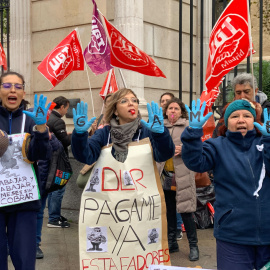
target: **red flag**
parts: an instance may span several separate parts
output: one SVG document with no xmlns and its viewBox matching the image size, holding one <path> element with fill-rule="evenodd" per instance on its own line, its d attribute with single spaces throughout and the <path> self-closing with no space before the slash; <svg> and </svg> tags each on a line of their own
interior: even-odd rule
<svg viewBox="0 0 270 270">
<path fill-rule="evenodd" d="M 3 48 L 1 42 L 0 45 L 0 66 L 3 66 L 4 70 L 7 70 L 7 62 L 5 52 Z"/>
<path fill-rule="evenodd" d="M 46 116 L 47 122 L 49 118 L 52 111 L 57 104 L 55 102 L 51 102 L 51 104 L 48 111 L 47 112 L 47 118 Z"/>
<path fill-rule="evenodd" d="M 210 112 L 212 112 L 212 110 L 211 108 L 219 94 L 220 93 L 219 88 L 218 88 L 222 81 L 220 81 L 218 86 L 211 90 L 212 91 L 204 90 L 202 93 L 200 98 L 201 104 L 202 105 L 205 100 L 206 104 L 206 108 L 204 114 L 204 116 Z M 212 137 L 213 132 L 215 128 L 215 123 L 213 115 L 208 119 L 208 120 L 203 127 L 203 132 L 202 141 L 204 141 Z"/>
<path fill-rule="evenodd" d="M 103 99 L 104 100 L 107 94 L 116 92 L 118 89 L 118 88 L 115 75 L 114 69 L 111 69 L 108 73 L 105 80 L 102 88 L 99 94 Z"/>
<path fill-rule="evenodd" d="M 105 22 L 109 37 L 111 41 L 111 65 L 117 67 L 135 71 L 149 76 L 163 77 L 166 78 L 166 77 L 156 64 L 153 59 L 144 52 L 137 47 L 128 40 L 101 14 Z"/>
<path fill-rule="evenodd" d="M 96 2 L 92 0 L 94 5 L 93 9 L 92 22 L 92 27 L 91 40 L 84 52 L 84 57 L 87 64 L 95 75 L 101 74 L 111 69 L 112 67 L 110 64 L 110 48 L 108 40 L 106 36 L 106 33 L 101 21 L 100 16 L 98 12 Z"/>
<path fill-rule="evenodd" d="M 206 88 L 210 90 L 214 89 L 222 78 L 224 76 L 250 54 L 250 44 L 248 12 L 248 0 L 232 0 L 223 12 L 215 25 L 210 36 L 209 47 L 209 53 L 206 74 Z"/>
<path fill-rule="evenodd" d="M 81 47 L 78 38 L 76 30 L 73 30 L 70 34 L 55 47 L 45 58 L 39 65 L 38 70 L 50 81 L 53 86 L 50 90 L 58 84 L 68 76 L 72 71 L 77 70 L 84 70 L 84 61 Z"/>
</svg>

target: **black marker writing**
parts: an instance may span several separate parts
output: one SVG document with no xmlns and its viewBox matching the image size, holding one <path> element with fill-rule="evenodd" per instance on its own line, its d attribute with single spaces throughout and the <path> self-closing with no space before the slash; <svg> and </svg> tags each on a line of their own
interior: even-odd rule
<svg viewBox="0 0 270 270">
<path fill-rule="evenodd" d="M 192 123 L 194 117 L 195 120 L 198 116 L 198 122 L 200 122 L 201 111 L 198 111 L 195 115 L 192 111 L 190 114 L 190 120 Z"/>
<path fill-rule="evenodd" d="M 81 119 L 85 119 L 85 116 L 82 116 L 78 118 L 76 122 L 76 124 L 80 127 L 84 126 L 85 125 L 85 121 Z"/>
<path fill-rule="evenodd" d="M 156 115 L 154 115 L 154 120 L 152 125 L 151 127 L 152 129 L 154 125 L 157 121 L 158 122 L 160 126 L 161 124 L 161 123 L 158 116 Z"/>
<path fill-rule="evenodd" d="M 267 121 L 266 124 L 266 129 L 267 133 L 270 133 L 270 121 Z"/>
<path fill-rule="evenodd" d="M 41 113 L 43 117 L 45 114 L 42 108 L 40 107 L 38 107 L 36 113 L 36 117 L 38 117 L 39 113 Z"/>
</svg>

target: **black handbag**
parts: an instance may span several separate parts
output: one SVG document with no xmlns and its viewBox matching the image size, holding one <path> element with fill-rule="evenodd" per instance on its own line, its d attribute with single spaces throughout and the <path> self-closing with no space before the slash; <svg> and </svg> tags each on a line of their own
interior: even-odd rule
<svg viewBox="0 0 270 270">
<path fill-rule="evenodd" d="M 161 180 L 163 185 L 163 189 L 166 190 L 172 190 L 176 191 L 176 186 L 175 173 L 173 172 L 166 171 L 164 168 L 161 175 Z"/>
</svg>

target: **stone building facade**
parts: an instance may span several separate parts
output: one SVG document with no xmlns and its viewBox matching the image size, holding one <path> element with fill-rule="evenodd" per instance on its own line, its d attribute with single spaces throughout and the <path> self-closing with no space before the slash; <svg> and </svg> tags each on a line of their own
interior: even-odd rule
<svg viewBox="0 0 270 270">
<path fill-rule="evenodd" d="M 51 85 L 36 68 L 39 64 L 53 48 L 73 30 L 77 28 L 80 36 L 83 49 L 88 45 L 91 35 L 91 24 L 93 5 L 91 0 L 10 0 L 10 65 L 11 69 L 21 72 L 26 77 L 26 85 L 27 99 L 32 101 L 35 93 L 47 95 L 49 100 L 61 94 L 69 99 L 79 98 L 89 104 L 89 116 L 94 115 L 99 116 L 102 106 L 102 100 L 98 95 L 107 74 L 95 76 L 87 66 L 87 71 L 76 71 L 71 74 L 50 92 Z M 146 102 L 158 101 L 161 94 L 165 91 L 173 92 L 177 97 L 179 92 L 179 0 L 96 0 L 99 9 L 120 31 L 124 35 L 133 43 L 152 57 L 167 77 L 166 79 L 142 75 L 136 72 L 123 70 L 124 77 L 128 88 L 134 89 L 141 101 L 141 112 L 146 117 Z M 182 36 L 183 42 L 182 50 L 183 54 L 182 61 L 183 101 L 189 104 L 189 84 L 190 48 L 189 44 L 190 36 L 190 0 L 183 0 Z M 200 15 L 200 0 L 193 0 L 193 7 L 193 98 L 199 97 L 199 78 Z M 207 61 L 209 36 L 212 28 L 212 11 L 211 1 L 204 1 L 204 27 L 203 25 L 204 71 Z M 255 50 L 258 46 L 258 20 L 255 15 L 257 11 L 255 6 L 251 6 L 252 22 L 252 33 Z M 268 55 L 267 42 L 264 42 L 264 56 Z M 122 81 L 116 68 L 118 83 L 123 87 Z M 72 128 L 72 120 L 70 117 L 67 121 L 70 131 Z M 92 108 L 92 99 L 90 93 L 91 86 L 94 108 Z M 90 80 L 90 86 L 88 82 L 88 75 Z"/>
<path fill-rule="evenodd" d="M 26 85 L 27 99 L 33 101 L 34 93 L 47 95 L 49 100 L 61 94 L 69 99 L 79 98 L 89 104 L 89 116 L 93 115 L 91 98 L 88 80 L 87 71 L 76 71 L 71 74 L 50 92 L 51 85 L 36 68 L 39 64 L 53 48 L 73 30 L 77 28 L 80 36 L 83 49 L 87 46 L 91 36 L 91 24 L 93 5 L 91 0 L 10 0 L 11 31 L 10 35 L 11 69 L 21 72 L 26 77 Z M 141 101 L 142 106 L 141 110 L 145 113 L 145 102 L 158 101 L 161 94 L 165 91 L 171 91 L 178 97 L 179 84 L 179 0 L 96 0 L 99 10 L 133 43 L 152 57 L 168 79 L 147 76 L 131 71 L 123 70 L 124 77 L 128 88 L 134 89 Z M 183 31 L 184 35 L 183 58 L 184 69 L 183 80 L 188 80 L 189 48 L 187 41 L 189 37 L 189 1 L 183 0 Z M 99 116 L 102 105 L 102 100 L 98 95 L 107 74 L 95 76 L 87 66 L 94 103 L 95 114 Z M 198 44 L 197 40 L 198 36 L 197 1 L 194 1 L 194 31 L 194 45 Z M 194 48 L 194 63 L 195 68 L 194 77 L 195 90 L 198 84 L 196 71 L 197 51 L 197 45 Z M 66 119 L 68 125 L 72 130 L 72 119 Z M 117 75 L 121 87 L 121 77 Z M 188 92 L 188 87 L 184 87 L 184 91 Z M 184 94 L 183 100 L 189 96 Z"/>
</svg>

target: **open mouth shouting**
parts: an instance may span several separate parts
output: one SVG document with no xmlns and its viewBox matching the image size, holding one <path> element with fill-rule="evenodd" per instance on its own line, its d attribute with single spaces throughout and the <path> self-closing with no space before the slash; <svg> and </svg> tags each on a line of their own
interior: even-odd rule
<svg viewBox="0 0 270 270">
<path fill-rule="evenodd" d="M 17 100 L 17 97 L 15 96 L 9 96 L 8 98 L 8 102 L 11 104 L 16 104 Z"/>
</svg>

